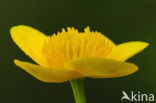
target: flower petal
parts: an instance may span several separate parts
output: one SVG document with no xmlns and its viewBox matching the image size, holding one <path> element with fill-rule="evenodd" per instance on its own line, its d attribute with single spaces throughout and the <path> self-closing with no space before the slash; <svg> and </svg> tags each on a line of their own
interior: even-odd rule
<svg viewBox="0 0 156 103">
<path fill-rule="evenodd" d="M 78 70 L 81 71 L 84 76 L 94 78 L 106 78 L 119 77 L 128 75 L 137 71 L 138 69 L 138 68 L 135 64 L 124 62 L 108 59 L 102 58 L 79 58 L 81 59 L 77 59 L 70 61 L 66 63 L 65 68 Z"/>
<path fill-rule="evenodd" d="M 134 42 L 128 42 L 117 45 L 112 52 L 108 57 L 108 58 L 117 60 L 121 61 L 125 61 L 136 54 L 140 52 L 148 46 L 149 44 L 145 42 L 136 41 Z"/>
<path fill-rule="evenodd" d="M 42 33 L 39 31 L 35 29 L 28 26 L 20 25 L 19 26 L 15 26 L 11 28 L 10 32 L 12 37 L 14 41 L 19 47 L 21 49 L 25 52 L 25 54 L 29 56 L 37 63 L 41 65 L 44 65 L 45 67 L 46 63 L 45 61 L 46 61 L 42 54 L 42 50 L 44 43 L 45 40 L 47 36 Z"/>
<path fill-rule="evenodd" d="M 33 76 L 40 80 L 44 82 L 64 82 L 70 80 L 74 78 L 76 78 L 80 77 L 80 73 L 76 72 L 76 71 L 64 69 L 54 68 L 47 68 L 36 65 L 31 63 L 19 61 L 20 60 L 14 60 L 15 64 L 26 71 Z"/>
</svg>

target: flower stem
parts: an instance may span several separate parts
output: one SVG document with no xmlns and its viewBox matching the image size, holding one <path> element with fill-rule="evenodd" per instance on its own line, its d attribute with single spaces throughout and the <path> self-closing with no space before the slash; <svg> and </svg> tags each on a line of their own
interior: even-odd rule
<svg viewBox="0 0 156 103">
<path fill-rule="evenodd" d="M 80 79 L 75 79 L 70 81 L 70 85 L 71 84 L 74 95 L 76 103 L 86 103 L 86 101 L 84 89 L 84 79 L 82 78 Z"/>
</svg>

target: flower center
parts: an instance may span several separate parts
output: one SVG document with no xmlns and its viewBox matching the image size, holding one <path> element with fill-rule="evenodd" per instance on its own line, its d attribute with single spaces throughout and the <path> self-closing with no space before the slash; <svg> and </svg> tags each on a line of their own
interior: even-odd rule
<svg viewBox="0 0 156 103">
<path fill-rule="evenodd" d="M 72 28 L 67 28 L 67 32 L 63 29 L 61 33 L 59 31 L 57 35 L 56 34 L 52 34 L 54 35 L 48 37 L 48 38 L 45 42 L 44 48 L 43 49 L 43 53 L 44 55 L 47 59 L 47 61 L 50 67 L 59 68 L 63 68 L 65 63 L 73 59 L 87 57 L 98 57 L 100 58 L 107 57 L 112 50 L 115 45 L 113 42 L 112 42 L 106 37 L 100 33 L 98 32 L 91 32 L 89 28 L 88 26 L 84 31 L 79 33 L 76 29 Z"/>
</svg>

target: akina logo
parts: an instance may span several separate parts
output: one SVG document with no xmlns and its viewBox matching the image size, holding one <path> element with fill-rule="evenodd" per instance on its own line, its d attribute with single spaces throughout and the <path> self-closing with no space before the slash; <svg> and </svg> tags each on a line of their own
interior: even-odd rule
<svg viewBox="0 0 156 103">
<path fill-rule="evenodd" d="M 128 94 L 124 91 L 122 91 L 123 97 L 122 95 L 121 101 L 127 101 L 125 100 L 133 102 L 133 101 L 137 102 L 135 101 L 139 101 L 139 103 L 141 102 L 145 102 L 143 103 L 148 102 L 154 102 L 155 100 L 154 94 L 150 93 L 150 94 L 141 93 L 140 91 L 137 92 L 131 91 L 130 94 Z"/>
</svg>

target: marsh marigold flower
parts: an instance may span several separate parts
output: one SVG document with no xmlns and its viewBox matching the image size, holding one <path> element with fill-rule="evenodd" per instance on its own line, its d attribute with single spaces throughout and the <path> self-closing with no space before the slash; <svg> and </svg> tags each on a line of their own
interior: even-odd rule
<svg viewBox="0 0 156 103">
<path fill-rule="evenodd" d="M 138 70 L 138 67 L 134 64 L 126 62 L 125 61 L 136 54 L 140 52 L 149 45 L 147 43 L 138 41 L 122 43 L 117 45 L 114 43 L 104 35 L 99 32 L 95 31 L 96 32 L 90 31 L 89 27 L 85 28 L 83 33 L 73 28 L 67 28 L 67 31 L 64 29 L 60 32 L 51 36 L 46 36 L 41 32 L 33 28 L 23 25 L 19 25 L 21 26 L 16 26 L 11 28 L 11 35 L 14 41 L 19 47 L 27 55 L 34 60 L 38 64 L 34 64 L 17 60 L 14 60 L 15 64 L 23 69 L 38 79 L 44 82 L 61 82 L 70 81 L 73 91 L 75 98 L 76 103 L 86 103 L 84 91 L 84 79 L 82 79 L 86 77 L 95 78 L 109 78 L 125 76 L 133 73 Z"/>
<path fill-rule="evenodd" d="M 139 68 L 135 64 L 124 62 L 128 59 L 141 51 L 148 46 L 148 43 L 138 41 L 122 43 L 117 45 L 114 43 L 104 35 L 99 32 L 95 31 L 90 31 L 89 27 L 85 28 L 83 32 L 78 32 L 78 30 L 73 28 L 67 28 L 67 32 L 65 29 L 62 29 L 62 32 L 59 32 L 50 36 L 47 36 L 41 32 L 29 26 L 20 25 L 11 28 L 11 35 L 14 41 L 24 53 L 34 60 L 38 64 L 34 64 L 27 62 L 16 60 L 14 60 L 15 64 L 23 69 L 38 79 L 44 82 L 64 82 L 72 79 L 89 77 L 92 78 L 109 78 L 125 76 L 135 72 Z"/>
</svg>

